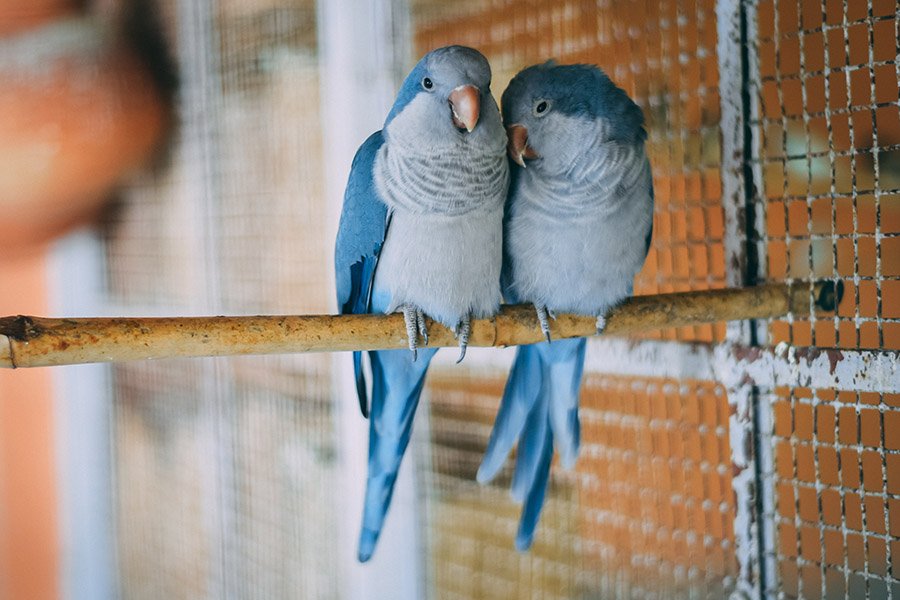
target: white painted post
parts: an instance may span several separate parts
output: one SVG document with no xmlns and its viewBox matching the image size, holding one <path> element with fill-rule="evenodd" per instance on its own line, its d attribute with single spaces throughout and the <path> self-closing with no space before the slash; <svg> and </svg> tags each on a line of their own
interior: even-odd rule
<svg viewBox="0 0 900 600">
<path fill-rule="evenodd" d="M 721 115 L 722 155 L 721 171 L 725 230 L 724 234 L 726 281 L 729 286 L 738 287 L 745 283 L 748 268 L 747 203 L 748 194 L 746 173 L 747 149 L 747 100 L 744 95 L 745 75 L 754 66 L 748 58 L 749 50 L 744 48 L 748 25 L 744 15 L 753 15 L 755 6 L 754 0 L 719 0 L 716 7 L 717 27 L 717 51 Z M 726 390 L 730 411 L 729 426 L 735 505 L 734 528 L 738 575 L 733 587 L 735 598 L 757 598 L 760 593 L 760 582 L 764 575 L 762 571 L 760 545 L 766 540 L 756 499 L 767 496 L 768 492 L 758 489 L 758 446 L 756 414 L 757 389 L 745 379 L 728 386 Z M 754 338 L 748 321 L 728 323 L 724 351 L 717 354 L 715 367 L 721 372 L 720 363 L 735 345 L 749 346 Z"/>
</svg>

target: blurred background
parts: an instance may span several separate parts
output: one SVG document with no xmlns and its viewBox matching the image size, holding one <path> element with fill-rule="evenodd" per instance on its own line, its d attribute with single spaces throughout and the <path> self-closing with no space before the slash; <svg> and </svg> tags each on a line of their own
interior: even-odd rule
<svg viewBox="0 0 900 600">
<path fill-rule="evenodd" d="M 588 598 L 661 597 L 900 598 L 900 576 L 891 559 L 900 555 L 900 386 L 895 365 L 900 344 L 900 106 L 898 102 L 898 6 L 894 0 L 594 0 L 318 0 L 42 0 L 26 4 L 2 0 L 0 13 L 0 314 L 109 315 L 292 314 L 334 312 L 332 254 L 343 189 L 355 149 L 384 120 L 401 79 L 423 53 L 453 42 L 479 48 L 491 61 L 497 98 L 519 68 L 548 59 L 598 64 L 641 105 L 646 116 L 656 196 L 653 243 L 635 290 L 647 294 L 780 281 L 807 288 L 815 278 L 844 282 L 846 295 L 835 316 L 699 326 L 655 332 L 634 340 L 591 340 L 582 404 L 583 450 L 574 471 L 554 470 L 535 546 L 525 555 L 512 548 L 520 508 L 507 494 L 511 468 L 488 487 L 474 482 L 513 351 L 473 349 L 461 367 L 438 355 L 376 559 L 364 567 L 354 561 L 368 436 L 352 390 L 349 354 L 177 360 L 0 372 L 0 598 Z M 752 352 L 764 358 L 757 369 L 733 361 Z"/>
</svg>

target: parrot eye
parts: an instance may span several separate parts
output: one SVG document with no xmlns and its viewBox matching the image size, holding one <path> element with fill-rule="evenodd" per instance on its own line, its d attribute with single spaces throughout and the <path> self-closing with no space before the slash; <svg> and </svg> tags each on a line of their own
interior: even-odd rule
<svg viewBox="0 0 900 600">
<path fill-rule="evenodd" d="M 431 79 L 427 77 L 425 77 L 422 81 L 422 85 L 424 89 L 428 90 L 432 89 L 434 84 L 433 83 Z"/>
<path fill-rule="evenodd" d="M 534 112 L 535 116 L 541 116 L 547 113 L 550 107 L 549 101 L 544 100 L 540 100 L 535 104 L 534 108 Z"/>
</svg>

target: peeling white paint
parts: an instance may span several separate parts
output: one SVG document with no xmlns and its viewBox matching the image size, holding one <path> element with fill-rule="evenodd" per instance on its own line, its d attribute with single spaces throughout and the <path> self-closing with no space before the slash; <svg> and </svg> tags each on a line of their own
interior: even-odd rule
<svg viewBox="0 0 900 600">
<path fill-rule="evenodd" d="M 722 345 L 716 348 L 716 379 L 728 388 L 748 382 L 767 388 L 781 386 L 825 389 L 832 388 L 846 391 L 892 393 L 900 393 L 900 369 L 896 353 L 891 352 L 804 348 L 780 345 L 773 350 Z"/>
</svg>

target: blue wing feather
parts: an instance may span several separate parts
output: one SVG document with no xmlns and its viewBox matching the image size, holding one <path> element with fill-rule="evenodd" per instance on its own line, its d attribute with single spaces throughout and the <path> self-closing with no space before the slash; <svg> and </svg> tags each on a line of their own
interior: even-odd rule
<svg viewBox="0 0 900 600">
<path fill-rule="evenodd" d="M 370 312 L 370 296 L 380 250 L 385 238 L 389 222 L 387 205 L 380 199 L 374 181 L 373 168 L 378 149 L 384 144 L 384 137 L 380 131 L 373 134 L 361 145 L 354 158 L 344 198 L 343 208 L 336 241 L 335 254 L 336 287 L 338 308 L 341 314 L 361 314 Z M 354 352 L 354 368 L 357 392 L 362 414 L 368 416 L 368 405 L 365 377 L 362 366 L 362 352 Z"/>
<path fill-rule="evenodd" d="M 379 251 L 386 235 L 387 205 L 379 198 L 374 181 L 373 169 L 377 152 L 384 142 L 382 131 L 373 134 L 361 145 L 354 158 L 344 198 L 344 202 L 335 246 L 335 265 L 338 308 L 342 314 L 367 312 L 368 295 Z"/>
</svg>

